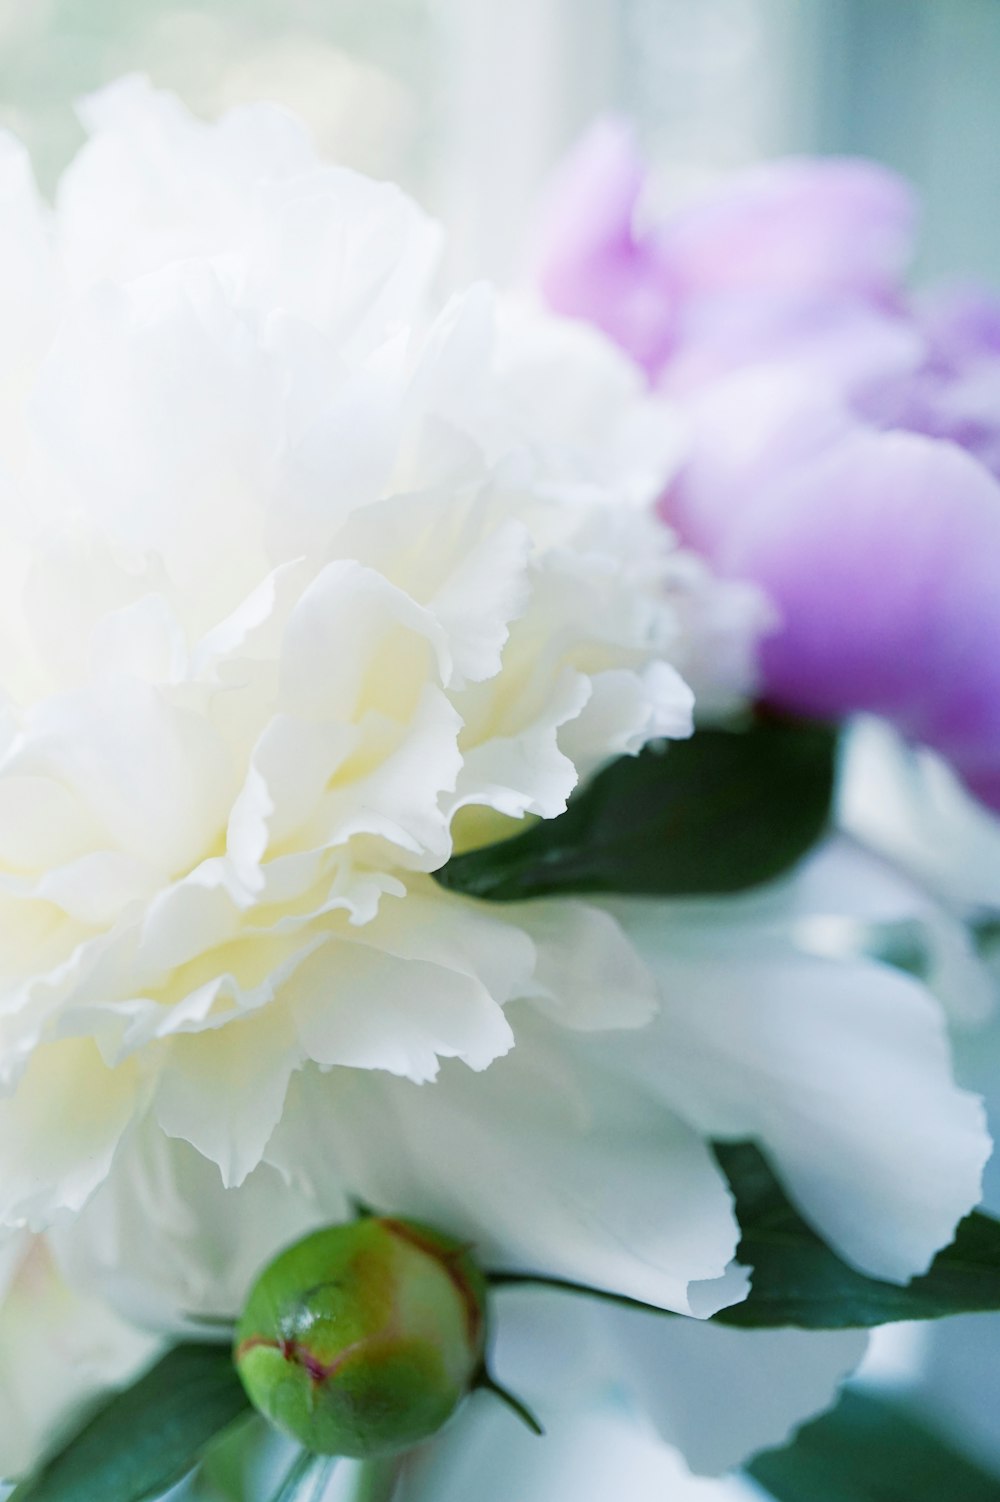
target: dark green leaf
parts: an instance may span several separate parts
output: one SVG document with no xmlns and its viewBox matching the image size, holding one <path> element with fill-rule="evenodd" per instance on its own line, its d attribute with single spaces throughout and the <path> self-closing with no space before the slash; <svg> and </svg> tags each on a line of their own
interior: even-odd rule
<svg viewBox="0 0 1000 1502">
<path fill-rule="evenodd" d="M 818 1329 L 869 1327 L 895 1321 L 930 1319 L 956 1314 L 1000 1310 L 1000 1222 L 977 1211 L 961 1223 L 954 1243 L 938 1255 L 928 1273 L 902 1286 L 867 1277 L 841 1260 L 794 1210 L 760 1153 L 750 1145 L 717 1146 L 717 1155 L 733 1189 L 742 1233 L 738 1259 L 754 1269 L 749 1299 L 715 1316 L 716 1321 L 743 1327 L 795 1326 Z"/>
<path fill-rule="evenodd" d="M 9 1502 L 137 1502 L 159 1495 L 193 1468 L 205 1447 L 231 1422 L 248 1411 L 248 1401 L 234 1369 L 228 1346 L 182 1345 L 171 1350 L 133 1386 L 111 1398 L 35 1475 L 15 1489 Z"/>
<path fill-rule="evenodd" d="M 585 892 L 703 895 L 736 892 L 778 877 L 808 851 L 827 826 L 835 776 L 836 732 L 825 725 L 761 717 L 744 731 L 700 729 L 692 739 L 616 761 L 573 798 L 566 812 L 508 840 L 454 857 L 437 875 L 448 888 L 490 900 L 514 900 L 552 893 Z"/>
<path fill-rule="evenodd" d="M 793 1444 L 784 1449 L 762 1453 L 746 1468 L 755 1481 L 780 1502 L 1000 1502 L 1000 1481 L 979 1467 L 927 1427 L 883 1400 L 856 1392 L 846 1392 L 835 1410 L 804 1427 Z"/>
</svg>

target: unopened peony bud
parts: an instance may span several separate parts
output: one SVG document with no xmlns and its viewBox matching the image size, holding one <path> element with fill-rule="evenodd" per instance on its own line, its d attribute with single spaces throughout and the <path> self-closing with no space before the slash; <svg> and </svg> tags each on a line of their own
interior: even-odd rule
<svg viewBox="0 0 1000 1502">
<path fill-rule="evenodd" d="M 369 1218 L 312 1233 L 278 1256 L 256 1282 L 237 1328 L 235 1354 L 238 1371 L 252 1403 L 280 1429 L 314 1452 L 364 1458 L 400 1452 L 438 1431 L 483 1370 L 486 1282 L 464 1247 L 417 1221 Z"/>
</svg>

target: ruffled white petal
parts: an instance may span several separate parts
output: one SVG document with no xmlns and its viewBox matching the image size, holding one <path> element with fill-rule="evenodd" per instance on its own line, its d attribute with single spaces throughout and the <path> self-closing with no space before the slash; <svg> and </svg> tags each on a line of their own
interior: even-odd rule
<svg viewBox="0 0 1000 1502">
<path fill-rule="evenodd" d="M 109 1171 L 118 1142 L 141 1099 L 134 1067 L 106 1068 L 93 1041 L 85 1036 L 46 1044 L 35 1051 L 13 1094 L 0 1099 L 0 1219 L 8 1225 L 41 1224 L 55 1212 L 78 1212 Z"/>
<path fill-rule="evenodd" d="M 302 1044 L 288 1015 L 279 1009 L 264 1006 L 223 1027 L 201 1029 L 174 1037 L 169 1044 L 169 1058 L 159 1077 L 153 1108 L 155 1119 L 168 1135 L 186 1140 L 218 1166 L 225 1186 L 239 1185 L 261 1160 L 266 1144 L 281 1115 L 290 1076 L 302 1059 Z"/>
<path fill-rule="evenodd" d="M 134 677 L 104 681 L 90 689 L 48 699 L 28 718 L 22 738 L 11 747 L 0 774 L 49 780 L 49 786 L 38 800 L 38 814 L 50 803 L 49 823 L 57 827 L 59 805 L 72 798 L 74 824 L 89 822 L 87 846 L 115 850 L 156 867 L 164 875 L 181 874 L 197 864 L 219 840 L 234 789 L 231 763 L 224 744 L 207 721 Z"/>
<path fill-rule="evenodd" d="M 352 1209 L 343 1191 L 331 1194 L 322 1207 L 267 1166 L 256 1169 L 238 1189 L 224 1187 L 218 1168 L 185 1142 L 167 1137 L 149 1124 L 131 1132 L 123 1143 L 116 1169 L 76 1220 L 59 1227 L 50 1237 L 60 1265 L 75 1285 L 90 1288 L 112 1308 L 137 1326 L 206 1339 L 220 1338 L 219 1327 L 203 1321 L 236 1318 L 254 1277 L 278 1251 L 321 1223 L 347 1219 Z"/>
<path fill-rule="evenodd" d="M 290 1000 L 304 1054 L 322 1066 L 340 1065 L 366 1070 L 380 1070 L 421 1083 L 437 1077 L 439 1059 L 460 1057 L 472 1070 L 482 1070 L 511 1047 L 514 1039 L 500 1006 L 477 979 L 453 968 L 418 958 L 403 958 L 367 943 L 348 941 L 329 951 L 320 948 L 299 970 L 290 988 Z"/>
</svg>

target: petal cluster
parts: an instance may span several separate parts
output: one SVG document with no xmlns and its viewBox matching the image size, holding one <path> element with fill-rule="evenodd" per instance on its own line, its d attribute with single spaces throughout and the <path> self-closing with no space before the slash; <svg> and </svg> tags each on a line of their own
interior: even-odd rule
<svg viewBox="0 0 1000 1502">
<path fill-rule="evenodd" d="M 126 80 L 83 108 L 90 139 L 62 182 L 54 213 L 36 198 L 17 144 L 2 142 L 12 248 L 4 284 L 21 302 L 0 374 L 5 450 L 0 499 L 4 585 L 0 619 L 0 1220 L 37 1226 L 79 1211 L 106 1176 L 128 1126 L 142 1118 L 195 1146 L 235 1186 L 261 1162 L 298 1070 L 342 1066 L 429 1081 L 446 1058 L 481 1071 L 513 1046 L 507 1003 L 549 997 L 577 918 L 525 926 L 456 905 L 429 879 L 455 848 L 561 812 L 576 784 L 608 759 L 691 730 L 692 692 L 679 670 L 703 672 L 722 631 L 720 685 L 738 697 L 762 614 L 758 600 L 714 583 L 657 528 L 647 506 L 671 467 L 674 446 L 627 362 L 588 332 L 498 309 L 480 287 L 436 310 L 428 292 L 440 234 L 398 190 L 319 163 L 295 123 L 263 107 L 205 126 L 138 80 Z M 650 1014 L 651 993 L 614 925 L 605 919 L 583 941 L 617 985 L 576 999 L 569 1026 L 631 1026 Z"/>
</svg>

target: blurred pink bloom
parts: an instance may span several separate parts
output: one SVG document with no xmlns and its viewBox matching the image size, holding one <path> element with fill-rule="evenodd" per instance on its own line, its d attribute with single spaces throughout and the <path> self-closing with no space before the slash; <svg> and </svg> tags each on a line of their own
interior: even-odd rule
<svg viewBox="0 0 1000 1502">
<path fill-rule="evenodd" d="M 674 346 L 675 313 L 682 295 L 655 232 L 641 239 L 633 230 L 633 215 L 645 182 L 645 170 L 627 125 L 609 120 L 596 126 L 568 162 L 555 185 L 541 228 L 539 277 L 544 296 L 555 311 L 595 323 L 653 376 L 660 370 Z"/>
<path fill-rule="evenodd" d="M 594 128 L 557 176 L 543 215 L 538 250 L 538 279 L 549 304 L 560 313 L 593 322 L 630 353 L 654 379 L 662 376 L 673 389 L 800 343 L 807 358 L 817 337 L 845 344 L 853 356 L 860 326 L 892 366 L 914 360 L 918 346 L 901 315 L 897 285 L 908 258 L 916 212 L 907 186 L 889 172 L 868 163 L 834 159 L 793 159 L 753 169 L 692 207 L 640 233 L 635 216 L 647 177 L 629 126 L 609 119 Z"/>
<path fill-rule="evenodd" d="M 691 425 L 690 453 L 661 507 L 664 517 L 725 574 L 754 580 L 772 593 L 784 624 L 763 648 L 763 682 L 767 700 L 792 711 L 835 718 L 860 710 L 882 714 L 908 737 L 943 752 L 978 797 L 1000 809 L 1000 484 L 1000 302 L 976 291 L 955 292 L 922 304 L 910 297 L 904 282 L 916 215 L 905 183 L 876 164 L 838 159 L 789 160 L 750 170 L 703 200 L 639 232 L 635 219 L 645 175 L 628 127 L 609 121 L 596 127 L 564 168 L 547 206 L 539 240 L 538 281 L 553 308 L 597 324 L 642 364 L 653 384 L 683 404 Z"/>
</svg>

